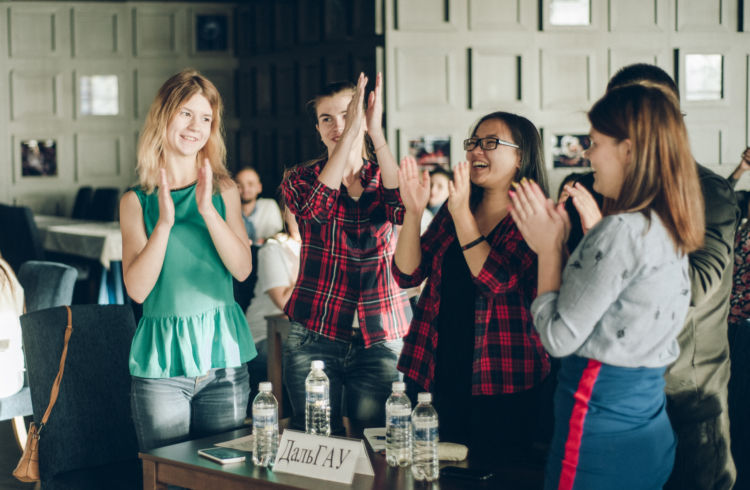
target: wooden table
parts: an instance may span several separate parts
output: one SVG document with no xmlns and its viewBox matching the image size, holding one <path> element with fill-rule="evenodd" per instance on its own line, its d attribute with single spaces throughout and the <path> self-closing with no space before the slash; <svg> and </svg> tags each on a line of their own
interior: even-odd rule
<svg viewBox="0 0 750 490">
<path fill-rule="evenodd" d="M 278 403 L 280 415 L 284 413 L 282 405 L 283 401 L 282 374 L 283 348 L 283 344 L 286 340 L 288 335 L 290 323 L 286 315 L 281 314 L 279 315 L 270 315 L 265 317 L 267 324 L 267 347 L 268 351 L 267 362 L 267 368 L 269 380 L 272 384 L 273 393 Z"/>
<path fill-rule="evenodd" d="M 267 489 L 294 489 L 327 490 L 350 488 L 357 490 L 413 489 L 422 485 L 412 479 L 410 468 L 393 468 L 388 466 L 382 454 L 372 452 L 366 443 L 375 474 L 373 478 L 356 473 L 351 486 L 282 473 L 275 474 L 272 470 L 253 466 L 250 453 L 244 463 L 221 465 L 197 455 L 197 451 L 219 442 L 231 440 L 249 434 L 249 429 L 241 429 L 232 432 L 177 444 L 138 454 L 143 462 L 144 490 L 166 490 L 167 485 L 176 485 L 196 490 L 237 490 L 250 488 Z M 543 487 L 541 468 L 521 462 L 500 461 L 493 479 L 481 482 L 440 477 L 438 485 L 431 486 L 442 490 L 489 489 L 537 490 Z M 459 463 L 449 463 L 458 466 L 471 466 L 467 461 Z"/>
</svg>

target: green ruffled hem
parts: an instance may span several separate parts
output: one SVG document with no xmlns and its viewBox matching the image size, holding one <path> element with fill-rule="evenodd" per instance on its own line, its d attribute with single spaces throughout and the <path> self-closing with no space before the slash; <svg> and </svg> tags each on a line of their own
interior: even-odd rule
<svg viewBox="0 0 750 490">
<path fill-rule="evenodd" d="M 164 378 L 178 376 L 195 377 L 204 375 L 212 368 L 236 367 L 256 357 L 257 353 L 245 316 L 238 304 L 234 303 L 189 316 L 143 317 L 140 321 L 131 345 L 129 364 L 131 375 L 146 378 Z"/>
</svg>

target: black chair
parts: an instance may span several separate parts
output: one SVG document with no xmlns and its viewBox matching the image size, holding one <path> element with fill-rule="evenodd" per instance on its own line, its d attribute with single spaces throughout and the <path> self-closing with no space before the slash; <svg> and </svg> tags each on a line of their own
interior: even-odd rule
<svg viewBox="0 0 750 490">
<path fill-rule="evenodd" d="M 39 231 L 34 221 L 33 214 L 30 208 L 25 206 L 13 206 L 0 204 L 0 253 L 14 271 L 18 271 L 21 264 L 29 260 L 44 260 L 45 257 Z"/>
<path fill-rule="evenodd" d="M 130 307 L 122 305 L 75 305 L 71 307 L 73 328 L 59 396 L 39 441 L 41 489 L 129 489 L 142 488 L 141 469 L 137 458 L 138 448 L 129 402 L 130 380 L 128 364 L 130 346 L 136 327 Z M 51 386 L 58 371 L 68 313 L 64 306 L 24 314 L 21 321 L 35 422 L 39 423 L 48 405 Z"/>
<path fill-rule="evenodd" d="M 98 221 L 116 221 L 118 208 L 120 191 L 116 188 L 97 188 L 93 194 L 91 205 L 86 215 L 86 219 Z"/>
<path fill-rule="evenodd" d="M 93 194 L 93 188 L 90 186 L 81 186 L 77 192 L 72 210 L 71 217 L 75 219 L 86 219 L 87 216 L 92 206 Z"/>
</svg>

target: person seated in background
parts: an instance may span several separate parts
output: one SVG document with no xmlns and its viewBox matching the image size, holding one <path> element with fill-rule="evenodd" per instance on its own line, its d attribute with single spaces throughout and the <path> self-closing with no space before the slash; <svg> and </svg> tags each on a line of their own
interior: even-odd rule
<svg viewBox="0 0 750 490">
<path fill-rule="evenodd" d="M 279 207 L 274 199 L 258 197 L 263 189 L 259 175 L 255 169 L 249 166 L 245 166 L 238 171 L 234 177 L 240 192 L 242 216 L 248 236 L 254 245 L 262 245 L 266 239 L 281 231 L 283 227 L 283 223 Z"/>
<path fill-rule="evenodd" d="M 437 167 L 430 172 L 430 195 L 427 208 L 433 216 L 435 215 L 443 204 L 448 199 L 449 193 L 449 183 L 453 178 L 453 174 L 452 172 L 441 167 Z"/>
<path fill-rule="evenodd" d="M 285 206 L 283 213 L 286 231 L 281 232 L 268 239 L 258 252 L 257 280 L 252 301 L 246 311 L 247 321 L 256 344 L 257 357 L 248 363 L 252 393 L 257 393 L 258 383 L 267 379 L 267 322 L 265 317 L 271 315 L 281 315 L 295 285 L 299 270 L 301 239 L 298 225 L 293 214 Z M 252 407 L 248 406 L 248 414 Z M 253 395 L 249 401 L 252 403 Z"/>
</svg>

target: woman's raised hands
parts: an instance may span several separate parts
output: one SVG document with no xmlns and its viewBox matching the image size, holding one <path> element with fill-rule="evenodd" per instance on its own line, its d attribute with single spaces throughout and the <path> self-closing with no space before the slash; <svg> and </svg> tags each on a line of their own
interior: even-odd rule
<svg viewBox="0 0 750 490">
<path fill-rule="evenodd" d="M 585 234 L 599 222 L 602 218 L 602 214 L 596 201 L 592 195 L 585 186 L 580 183 L 576 182 L 574 186 L 566 185 L 565 189 L 568 193 L 574 205 L 580 216 L 583 233 Z"/>
<path fill-rule="evenodd" d="M 368 96 L 367 107 L 365 114 L 366 127 L 369 135 L 376 147 L 380 145 L 380 140 L 384 140 L 382 125 L 382 116 L 383 112 L 382 101 L 382 74 L 378 73 L 376 77 L 375 86 L 374 90 L 370 92 Z"/>
<path fill-rule="evenodd" d="M 525 179 L 515 186 L 515 191 L 510 191 L 511 205 L 510 212 L 520 232 L 531 249 L 539 255 L 546 253 L 559 253 L 565 245 L 570 227 L 569 219 L 562 203 L 556 206 L 552 201 L 546 197 L 540 187 L 534 182 Z"/>
<path fill-rule="evenodd" d="M 423 212 L 428 203 L 430 194 L 430 180 L 428 172 L 425 170 L 420 174 L 416 160 L 411 156 L 405 156 L 402 160 L 398 173 L 399 183 L 399 188 L 401 199 L 407 212 Z"/>
<path fill-rule="evenodd" d="M 360 73 L 357 84 L 356 90 L 347 108 L 346 120 L 343 134 L 351 133 L 358 134 L 362 127 L 362 123 L 364 116 L 364 112 L 363 105 L 365 89 L 368 79 L 363 73 Z"/>
</svg>

